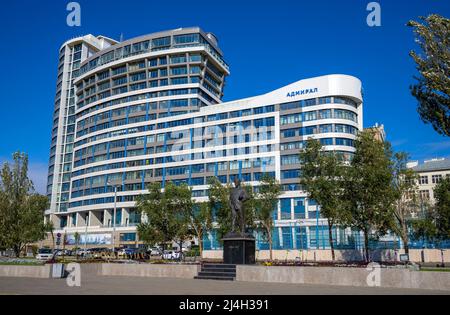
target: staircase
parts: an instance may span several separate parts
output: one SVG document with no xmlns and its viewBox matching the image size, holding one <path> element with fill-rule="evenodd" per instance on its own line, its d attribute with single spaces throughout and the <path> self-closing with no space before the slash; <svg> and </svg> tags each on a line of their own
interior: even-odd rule
<svg viewBox="0 0 450 315">
<path fill-rule="evenodd" d="M 206 264 L 202 264 L 201 269 L 197 276 L 194 277 L 194 279 L 199 279 L 220 280 L 227 280 L 231 281 L 235 280 L 236 276 L 236 265 L 228 264 L 216 264 L 208 263 Z"/>
</svg>

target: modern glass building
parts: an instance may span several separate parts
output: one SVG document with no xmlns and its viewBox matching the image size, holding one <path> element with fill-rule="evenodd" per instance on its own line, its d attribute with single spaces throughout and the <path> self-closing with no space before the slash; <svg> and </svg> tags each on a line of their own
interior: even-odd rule
<svg viewBox="0 0 450 315">
<path fill-rule="evenodd" d="M 75 91 L 73 83 L 74 79 L 78 76 L 81 62 L 97 52 L 117 43 L 116 41 L 101 36 L 95 37 L 91 35 L 77 38 L 68 41 L 62 45 L 59 51 L 59 57 L 56 92 L 54 107 L 53 122 L 48 175 L 47 194 L 51 202 L 50 213 L 55 213 L 67 211 L 70 194 L 70 182 L 72 166 L 73 150 L 73 146 L 75 135 L 75 123 L 76 117 L 75 113 L 76 99 Z"/>
<path fill-rule="evenodd" d="M 70 244 L 75 232 L 88 235 L 89 243 L 110 245 L 113 228 L 114 186 L 118 188 L 115 245 L 137 244 L 136 225 L 142 220 L 135 210 L 136 197 L 146 192 L 146 186 L 152 182 L 186 183 L 192 187 L 195 200 L 206 200 L 208 193 L 208 177 L 216 177 L 223 183 L 231 182 L 236 175 L 246 184 L 257 186 L 263 173 L 268 173 L 280 180 L 284 192 L 274 216 L 276 224 L 274 235 L 276 248 L 326 247 L 328 239 L 327 225 L 314 202 L 306 199 L 306 194 L 299 185 L 299 151 L 309 137 L 320 139 L 326 149 L 339 152 L 343 158 L 350 159 L 355 149 L 353 143 L 357 132 L 363 125 L 361 82 L 355 77 L 344 75 L 331 75 L 302 80 L 263 95 L 225 103 L 221 102 L 226 76 L 230 73 L 214 35 L 204 32 L 198 28 L 185 28 L 143 36 L 119 43 L 100 37 L 87 36 L 102 42 L 104 46 L 95 50 L 85 38 L 70 41 L 63 46 L 71 60 L 76 43 L 80 42 L 83 48 L 75 69 L 72 62 L 65 66 L 71 80 L 63 80 L 71 97 L 64 96 L 59 106 L 64 123 L 56 123 L 57 127 L 64 126 L 64 130 L 55 132 L 56 158 L 51 157 L 49 172 L 49 194 L 53 203 L 46 215 L 62 233 L 66 233 Z M 205 249 L 212 249 L 219 246 L 214 232 L 205 237 Z M 258 246 L 261 250 L 267 245 L 259 238 Z M 336 231 L 338 241 L 340 231 Z"/>
</svg>

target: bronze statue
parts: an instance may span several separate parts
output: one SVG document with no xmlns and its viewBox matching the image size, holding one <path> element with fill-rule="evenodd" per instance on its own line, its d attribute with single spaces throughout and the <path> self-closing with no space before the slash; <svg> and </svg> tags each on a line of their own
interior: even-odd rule
<svg viewBox="0 0 450 315">
<path fill-rule="evenodd" d="M 243 207 L 243 203 L 248 200 L 248 196 L 246 190 L 240 186 L 240 181 L 236 176 L 234 179 L 234 183 L 235 187 L 231 190 L 229 202 L 232 213 L 232 233 L 236 233 L 237 229 L 243 237 L 246 231 L 245 232 L 246 227 L 244 210 Z"/>
</svg>

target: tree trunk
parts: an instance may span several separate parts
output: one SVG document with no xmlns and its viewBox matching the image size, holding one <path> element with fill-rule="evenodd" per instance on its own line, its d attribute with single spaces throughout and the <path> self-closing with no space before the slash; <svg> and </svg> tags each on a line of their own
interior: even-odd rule
<svg viewBox="0 0 450 315">
<path fill-rule="evenodd" d="M 17 258 L 20 258 L 21 246 L 19 245 L 14 245 L 13 248 L 15 254 Z"/>
<path fill-rule="evenodd" d="M 331 251 L 332 257 L 332 261 L 335 261 L 335 254 L 334 250 L 333 237 L 332 232 L 333 224 L 330 219 L 329 221 L 328 219 L 329 235 L 329 239 Z"/>
<path fill-rule="evenodd" d="M 268 229 L 268 233 L 269 247 L 270 261 L 274 260 L 273 259 L 272 246 L 272 235 L 270 231 Z"/>
<path fill-rule="evenodd" d="M 199 251 L 200 259 L 202 259 L 203 247 L 203 234 L 201 231 L 198 235 L 199 239 Z"/>
<path fill-rule="evenodd" d="M 54 252 L 55 248 L 55 240 L 53 231 L 51 232 L 52 242 L 52 249 Z"/>
<path fill-rule="evenodd" d="M 365 230 L 363 231 L 364 235 L 365 251 L 365 261 L 368 262 L 370 261 L 369 252 L 369 234 L 367 230 Z"/>
<path fill-rule="evenodd" d="M 406 223 L 403 223 L 402 226 L 402 239 L 405 252 L 405 254 L 409 254 L 409 246 L 408 242 L 409 242 L 408 232 L 407 228 Z"/>
</svg>

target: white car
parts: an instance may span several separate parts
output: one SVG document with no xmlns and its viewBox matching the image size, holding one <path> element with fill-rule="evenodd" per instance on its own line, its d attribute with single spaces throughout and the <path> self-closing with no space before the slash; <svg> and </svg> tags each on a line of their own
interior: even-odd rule
<svg viewBox="0 0 450 315">
<path fill-rule="evenodd" d="M 154 247 L 155 248 L 151 248 L 150 251 L 150 255 L 153 256 L 160 256 L 162 255 L 162 251 L 158 248 Z"/>
<path fill-rule="evenodd" d="M 61 256 L 71 256 L 72 254 L 72 252 L 70 250 L 66 249 L 65 250 L 59 249 L 60 250 L 56 250 L 56 256 L 60 257 Z"/>
<path fill-rule="evenodd" d="M 36 259 L 38 260 L 42 260 L 46 261 L 50 260 L 54 257 L 54 253 L 52 249 L 44 248 L 40 249 L 39 250 L 37 256 L 36 254 Z"/>
</svg>

